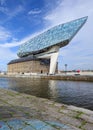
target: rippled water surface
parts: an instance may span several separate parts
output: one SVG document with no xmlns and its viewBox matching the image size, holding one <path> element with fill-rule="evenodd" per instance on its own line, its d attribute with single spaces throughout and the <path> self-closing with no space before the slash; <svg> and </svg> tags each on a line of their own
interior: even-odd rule
<svg viewBox="0 0 93 130">
<path fill-rule="evenodd" d="M 0 87 L 3 88 L 10 89 L 23 93 L 34 95 L 40 97 L 47 98 L 61 103 L 70 104 L 81 107 L 87 108 L 93 110 L 93 83 L 91 82 L 82 82 L 70 81 L 54 80 L 50 80 L 42 79 L 44 80 L 39 79 L 23 78 L 0 78 Z"/>
</svg>

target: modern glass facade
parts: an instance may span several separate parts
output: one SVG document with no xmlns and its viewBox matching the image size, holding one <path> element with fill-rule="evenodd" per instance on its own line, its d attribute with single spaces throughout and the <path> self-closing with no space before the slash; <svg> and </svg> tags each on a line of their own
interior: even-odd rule
<svg viewBox="0 0 93 130">
<path fill-rule="evenodd" d="M 64 24 L 61 24 L 52 28 L 41 34 L 35 37 L 21 45 L 18 52 L 18 56 L 20 57 L 24 57 L 31 54 L 38 52 L 53 46 L 58 45 L 61 47 L 65 45 L 64 42 L 65 41 L 67 41 L 68 44 L 69 42 L 75 35 L 80 29 L 83 26 L 87 19 L 87 17 L 84 17 Z"/>
</svg>

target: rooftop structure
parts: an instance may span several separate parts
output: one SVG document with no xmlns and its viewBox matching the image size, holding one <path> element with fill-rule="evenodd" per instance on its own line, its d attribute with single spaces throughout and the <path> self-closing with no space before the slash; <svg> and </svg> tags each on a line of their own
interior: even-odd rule
<svg viewBox="0 0 93 130">
<path fill-rule="evenodd" d="M 68 44 L 71 40 L 84 24 L 86 22 L 87 18 L 88 17 L 84 17 L 79 19 L 63 24 L 61 24 L 52 28 L 41 34 L 33 38 L 21 45 L 19 49 L 18 54 L 19 57 L 23 57 L 31 54 L 35 54 L 39 53 L 44 52 L 51 47 L 55 46 L 56 45 L 60 47 L 62 47 Z"/>
</svg>

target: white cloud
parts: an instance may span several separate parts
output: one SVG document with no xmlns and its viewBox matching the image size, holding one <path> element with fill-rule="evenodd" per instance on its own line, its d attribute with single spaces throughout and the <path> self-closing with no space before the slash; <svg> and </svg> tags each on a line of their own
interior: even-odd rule
<svg viewBox="0 0 93 130">
<path fill-rule="evenodd" d="M 6 3 L 6 0 L 0 0 L 0 4 L 3 5 L 7 4 Z"/>
<path fill-rule="evenodd" d="M 2 7 L 1 5 L 0 9 L 0 13 L 1 12 L 5 14 L 9 13 L 8 12 L 8 8 L 6 7 Z"/>
<path fill-rule="evenodd" d="M 4 41 L 10 38 L 11 38 L 11 33 L 3 27 L 1 25 L 0 28 L 0 41 L 4 40 Z"/>
<path fill-rule="evenodd" d="M 41 10 L 30 10 L 28 13 L 28 15 L 34 15 L 42 13 L 41 12 Z"/>
<path fill-rule="evenodd" d="M 45 16 L 45 20 L 49 21 L 49 23 L 50 21 L 52 26 L 59 24 L 60 23 L 62 23 L 67 22 L 71 20 L 76 19 L 80 17 L 83 17 L 89 15 L 93 13 L 93 7 L 92 9 L 93 1 L 81 0 L 75 0 L 77 1 L 73 0 L 68 1 L 70 0 L 59 0 L 59 4 L 55 9 L 50 12 L 47 12 L 49 13 Z"/>
<path fill-rule="evenodd" d="M 22 5 L 17 6 L 13 11 L 10 10 L 8 14 L 9 16 L 9 20 L 17 15 L 25 10 Z"/>
<path fill-rule="evenodd" d="M 33 38 L 42 33 L 46 31 L 48 29 L 43 29 L 45 30 L 40 31 L 26 37 L 19 41 L 17 39 L 13 38 L 12 42 L 1 44 L 0 43 L 0 47 L 6 48 L 10 48 L 18 46 L 26 42 L 32 38 Z"/>
<path fill-rule="evenodd" d="M 9 48 L 6 48 L 0 47 L 0 70 L 6 70 L 7 68 L 7 63 L 11 60 L 17 58 L 16 52 L 12 52 Z"/>
<path fill-rule="evenodd" d="M 22 5 L 18 5 L 17 7 L 11 10 L 11 9 L 6 6 L 1 6 L 0 8 L 0 12 L 5 13 L 3 14 L 7 15 L 5 20 L 2 21 L 2 23 L 5 23 L 10 20 L 14 17 L 17 16 L 17 15 L 25 10 L 23 6 Z"/>
</svg>

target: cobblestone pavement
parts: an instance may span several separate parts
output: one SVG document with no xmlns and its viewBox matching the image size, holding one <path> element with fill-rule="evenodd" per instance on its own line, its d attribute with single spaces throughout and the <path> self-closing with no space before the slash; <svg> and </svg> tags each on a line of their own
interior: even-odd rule
<svg viewBox="0 0 93 130">
<path fill-rule="evenodd" d="M 24 120 L 14 119 L 13 120 L 3 121 L 0 122 L 0 130 L 12 130 L 10 129 L 15 130 L 74 130 L 74 129 L 68 126 L 57 122 L 47 121 L 33 120 L 26 120 L 28 119 Z"/>
<path fill-rule="evenodd" d="M 47 99 L 39 98 L 30 95 L 19 93 L 14 91 L 6 90 L 0 88 L 0 130 L 93 130 L 93 111 L 92 111 L 86 109 L 75 107 L 76 106 L 66 105 L 62 104 L 51 101 Z"/>
</svg>

